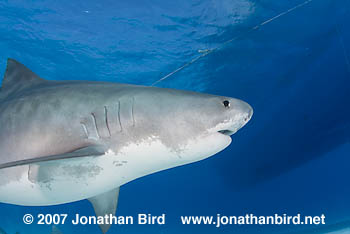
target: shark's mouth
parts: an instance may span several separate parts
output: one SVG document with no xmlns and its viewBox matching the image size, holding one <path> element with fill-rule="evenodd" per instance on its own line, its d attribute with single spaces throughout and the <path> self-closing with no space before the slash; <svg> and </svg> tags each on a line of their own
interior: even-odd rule
<svg viewBox="0 0 350 234">
<path fill-rule="evenodd" d="M 228 136 L 230 136 L 234 134 L 240 129 L 250 120 L 251 116 L 252 115 L 248 116 L 248 114 L 242 114 L 233 119 L 228 120 L 218 124 L 217 126 L 212 129 L 208 130 L 211 132 L 215 132 Z"/>
<path fill-rule="evenodd" d="M 222 130 L 218 131 L 218 132 L 224 135 L 230 136 L 234 134 L 235 132 L 236 131 L 226 130 Z"/>
<path fill-rule="evenodd" d="M 227 123 L 222 124 L 217 126 L 216 131 L 221 134 L 228 136 L 230 136 L 234 134 L 245 125 L 248 121 L 246 120 L 241 120 L 232 123 L 232 121 Z"/>
</svg>

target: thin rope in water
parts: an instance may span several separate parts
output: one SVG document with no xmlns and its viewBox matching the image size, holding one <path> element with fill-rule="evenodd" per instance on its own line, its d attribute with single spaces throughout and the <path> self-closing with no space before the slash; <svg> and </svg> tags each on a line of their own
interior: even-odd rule
<svg viewBox="0 0 350 234">
<path fill-rule="evenodd" d="M 346 64 L 348 73 L 350 74 L 350 61 L 345 45 L 343 38 L 341 35 L 340 28 L 339 30 L 339 26 L 336 22 L 336 27 L 337 35 L 338 35 L 342 50 L 343 50 L 345 62 Z"/>
<path fill-rule="evenodd" d="M 163 81 L 176 73 L 180 71 L 199 60 L 200 59 L 224 47 L 228 44 L 249 33 L 260 28 L 261 27 L 274 21 L 279 18 L 292 12 L 312 2 L 314 0 L 306 0 L 306 1 L 295 6 L 267 20 L 262 22 L 246 31 L 224 42 L 220 45 L 212 49 L 205 50 L 198 56 L 194 58 L 180 67 L 164 76 L 153 83 L 150 85 L 153 86 Z"/>
</svg>

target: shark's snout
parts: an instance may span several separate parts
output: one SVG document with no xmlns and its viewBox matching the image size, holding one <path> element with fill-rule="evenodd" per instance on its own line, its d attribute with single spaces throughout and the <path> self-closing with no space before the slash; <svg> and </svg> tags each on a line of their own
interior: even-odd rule
<svg viewBox="0 0 350 234">
<path fill-rule="evenodd" d="M 233 108 L 232 113 L 231 120 L 233 120 L 232 123 L 233 124 L 232 127 L 236 131 L 243 127 L 252 117 L 253 113 L 253 108 L 247 103 L 241 100 L 234 99 L 235 104 Z"/>
<path fill-rule="evenodd" d="M 231 135 L 235 133 L 247 123 L 252 118 L 253 112 L 253 108 L 247 103 L 238 99 L 230 98 L 228 98 L 223 101 L 223 104 L 226 109 L 225 117 L 224 118 L 223 122 L 219 123 L 216 128 L 217 132 L 227 135 Z"/>
<path fill-rule="evenodd" d="M 249 104 L 244 102 L 245 106 L 246 117 L 244 119 L 247 123 L 252 117 L 253 113 L 253 109 Z"/>
</svg>

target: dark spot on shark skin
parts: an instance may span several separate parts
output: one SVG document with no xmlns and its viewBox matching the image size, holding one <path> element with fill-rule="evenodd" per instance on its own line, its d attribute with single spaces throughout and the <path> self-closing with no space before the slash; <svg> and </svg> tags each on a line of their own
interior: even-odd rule
<svg viewBox="0 0 350 234">
<path fill-rule="evenodd" d="M 52 191 L 51 182 L 52 181 L 47 181 L 49 182 L 41 183 L 40 186 L 41 188 L 45 187 L 49 190 Z"/>
<path fill-rule="evenodd" d="M 32 182 L 34 184 L 38 182 L 41 188 L 45 187 L 50 190 L 52 190 L 51 186 L 51 182 L 53 179 L 48 177 L 44 180 L 39 181 L 38 178 L 39 171 L 40 167 L 39 165 L 29 165 L 28 174 L 28 180 Z"/>
<path fill-rule="evenodd" d="M 28 175 L 29 180 L 33 183 L 37 183 L 41 186 L 44 186 L 51 190 L 51 182 L 57 177 L 64 175 L 73 179 L 77 179 L 92 178 L 97 176 L 104 169 L 100 167 L 95 165 L 61 165 L 56 162 L 46 162 L 39 165 L 31 165 Z"/>
<path fill-rule="evenodd" d="M 124 161 L 115 160 L 114 162 L 113 160 L 113 165 L 117 167 L 122 166 L 128 163 L 129 162 L 124 160 Z"/>
<path fill-rule="evenodd" d="M 62 167 L 67 174 L 72 177 L 77 178 L 88 177 L 92 178 L 95 177 L 100 174 L 100 173 L 103 169 L 100 167 L 95 165 L 93 166 L 85 166 L 81 165 L 73 166 L 68 165 Z"/>
</svg>

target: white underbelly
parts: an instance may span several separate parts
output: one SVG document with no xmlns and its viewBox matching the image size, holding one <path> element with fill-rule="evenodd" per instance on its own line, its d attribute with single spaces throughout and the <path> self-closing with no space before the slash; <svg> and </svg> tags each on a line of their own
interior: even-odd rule
<svg viewBox="0 0 350 234">
<path fill-rule="evenodd" d="M 116 154 L 110 150 L 104 156 L 93 156 L 45 162 L 38 164 L 34 164 L 3 169 L 0 170 L 0 202 L 21 205 L 35 206 L 40 205 L 51 205 L 67 203 L 89 198 L 108 191 L 135 179 L 158 171 L 199 160 L 210 156 L 225 148 L 231 141 L 227 139 L 221 139 L 218 143 L 213 139 L 205 145 L 196 143 L 196 147 L 190 147 L 191 153 L 197 157 L 186 157 L 183 153 L 175 152 L 167 148 L 159 141 L 146 142 L 139 144 L 132 144 L 120 151 Z"/>
<path fill-rule="evenodd" d="M 143 169 L 149 158 L 148 151 L 154 147 L 142 147 L 143 154 L 135 152 L 131 154 L 130 149 L 125 152 L 121 152 L 116 155 L 111 151 L 106 152 L 104 156 L 92 156 L 80 158 L 53 161 L 4 169 L 0 170 L 0 177 L 2 178 L 0 182 L 0 202 L 22 205 L 50 205 L 66 203 L 80 200 L 95 196 L 120 186 L 132 180 L 147 174 Z M 164 159 L 169 159 L 172 155 L 166 152 L 166 148 L 158 148 L 157 154 L 161 153 Z M 147 170 L 152 169 L 151 163 Z M 138 164 L 144 164 L 141 168 Z M 164 165 L 168 161 L 164 160 Z M 5 177 L 8 180 L 4 181 Z"/>
<path fill-rule="evenodd" d="M 28 165 L 5 169 L 0 172 L 1 176 L 9 178 L 5 183 L 0 185 L 0 201 L 6 203 L 21 205 L 52 205 L 76 201 L 96 195 L 100 191 L 105 191 L 109 188 L 113 189 L 113 183 L 117 184 L 118 179 L 110 179 L 110 167 L 103 167 L 101 160 L 96 157 L 62 160 L 55 162 L 50 162 Z M 11 178 L 12 174 L 16 174 L 17 178 Z"/>
</svg>

